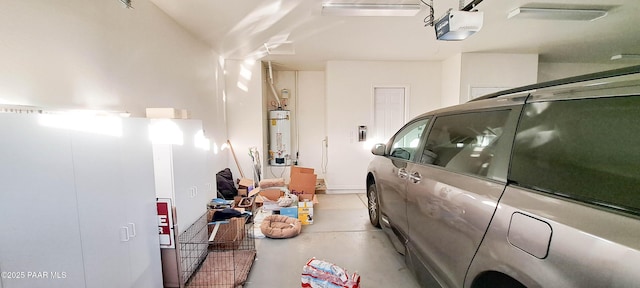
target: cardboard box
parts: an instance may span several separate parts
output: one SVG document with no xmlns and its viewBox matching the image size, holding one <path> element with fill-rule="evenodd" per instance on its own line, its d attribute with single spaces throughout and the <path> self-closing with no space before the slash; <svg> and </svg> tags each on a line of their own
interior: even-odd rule
<svg viewBox="0 0 640 288">
<path fill-rule="evenodd" d="M 325 194 L 326 192 L 326 184 L 323 178 L 318 178 L 316 182 L 316 186 L 315 191 L 316 194 Z"/>
<path fill-rule="evenodd" d="M 298 218 L 298 207 L 296 206 L 294 207 L 284 207 L 280 209 L 280 215 L 282 215 L 294 218 Z"/>
<path fill-rule="evenodd" d="M 297 195 L 300 201 L 310 201 L 315 204 L 317 204 L 319 203 L 315 194 L 301 194 Z"/>
<path fill-rule="evenodd" d="M 313 205 L 314 205 L 312 201 L 300 201 L 302 202 L 298 202 L 298 219 L 301 221 L 302 225 L 306 225 L 313 224 Z"/>
<path fill-rule="evenodd" d="M 262 197 L 267 198 L 267 199 L 273 201 L 277 201 L 282 195 L 283 197 L 284 192 L 283 192 L 279 189 L 261 189 L 259 192 Z"/>
<path fill-rule="evenodd" d="M 166 108 L 146 108 L 146 117 L 149 118 L 173 119 L 189 119 L 188 111 L 186 109 Z"/>
<path fill-rule="evenodd" d="M 232 218 L 224 223 L 219 224 L 219 227 L 213 240 L 209 242 L 209 249 L 216 250 L 223 250 L 238 249 L 244 238 L 245 230 L 245 218 L 241 217 L 236 218 Z M 215 225 L 208 225 L 208 238 L 210 237 L 212 232 L 214 231 Z"/>
<path fill-rule="evenodd" d="M 248 195 L 248 189 L 244 188 L 240 188 L 239 190 L 238 188 L 238 196 L 245 197 Z"/>
<path fill-rule="evenodd" d="M 295 174 L 314 174 L 314 169 L 312 168 L 308 168 L 297 166 L 293 166 L 292 165 L 290 174 L 292 175 Z"/>
<path fill-rule="evenodd" d="M 245 188 L 254 187 L 254 181 L 250 179 L 246 178 L 241 178 L 238 184 L 239 188 Z"/>
<path fill-rule="evenodd" d="M 258 192 L 261 192 L 261 188 L 259 186 L 258 188 L 252 189 L 248 191 L 248 197 L 251 197 L 260 193 Z"/>
<path fill-rule="evenodd" d="M 314 169 L 295 166 L 292 166 L 291 168 L 289 188 L 290 191 L 295 194 L 314 194 L 315 192 L 317 176 L 314 172 Z"/>
</svg>

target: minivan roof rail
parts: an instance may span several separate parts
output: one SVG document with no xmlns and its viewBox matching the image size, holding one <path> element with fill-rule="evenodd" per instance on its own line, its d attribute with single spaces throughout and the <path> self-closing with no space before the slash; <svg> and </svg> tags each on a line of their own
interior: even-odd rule
<svg viewBox="0 0 640 288">
<path fill-rule="evenodd" d="M 494 98 L 515 93 L 544 88 L 581 82 L 601 79 L 632 74 L 640 73 L 640 65 L 605 71 L 570 77 L 544 82 L 529 85 L 505 90 L 489 94 L 471 100 L 468 102 Z"/>
</svg>

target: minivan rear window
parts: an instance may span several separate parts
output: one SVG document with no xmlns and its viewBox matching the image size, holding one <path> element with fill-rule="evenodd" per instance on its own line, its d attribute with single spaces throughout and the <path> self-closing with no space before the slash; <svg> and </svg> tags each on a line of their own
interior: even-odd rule
<svg viewBox="0 0 640 288">
<path fill-rule="evenodd" d="M 597 204 L 628 211 L 637 214 L 640 210 L 640 96 L 631 96 L 532 103 L 526 104 L 517 129 L 510 171 L 509 179 L 522 187 L 534 189 Z"/>
</svg>

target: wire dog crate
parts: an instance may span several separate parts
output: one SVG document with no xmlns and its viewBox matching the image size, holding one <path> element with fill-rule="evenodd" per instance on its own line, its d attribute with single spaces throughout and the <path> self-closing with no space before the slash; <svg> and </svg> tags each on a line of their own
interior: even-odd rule
<svg viewBox="0 0 640 288">
<path fill-rule="evenodd" d="M 207 222 L 215 211 L 211 210 L 206 213 L 188 229 L 180 235 L 180 254 L 183 270 L 182 278 L 186 287 L 234 288 L 242 287 L 246 280 L 256 255 L 255 240 L 253 233 L 253 223 L 248 223 L 244 217 L 232 218 L 227 221 L 211 223 Z"/>
</svg>

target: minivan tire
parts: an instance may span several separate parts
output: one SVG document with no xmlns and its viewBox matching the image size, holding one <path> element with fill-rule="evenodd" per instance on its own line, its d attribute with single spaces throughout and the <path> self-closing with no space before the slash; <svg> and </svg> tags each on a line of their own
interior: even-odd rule
<svg viewBox="0 0 640 288">
<path fill-rule="evenodd" d="M 367 205 L 370 222 L 374 227 L 380 227 L 380 217 L 379 200 L 375 183 L 371 183 L 368 188 L 367 193 L 368 205 Z"/>
</svg>

